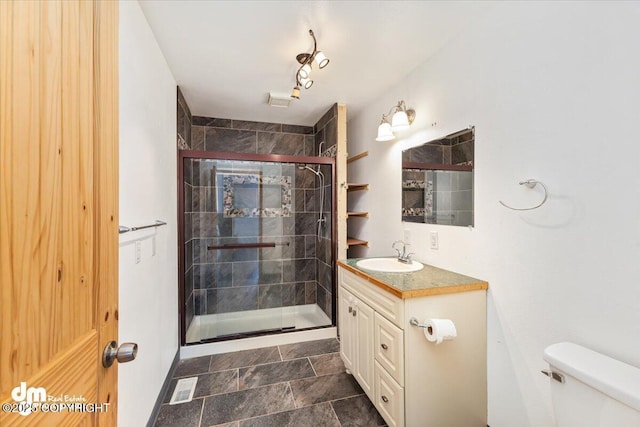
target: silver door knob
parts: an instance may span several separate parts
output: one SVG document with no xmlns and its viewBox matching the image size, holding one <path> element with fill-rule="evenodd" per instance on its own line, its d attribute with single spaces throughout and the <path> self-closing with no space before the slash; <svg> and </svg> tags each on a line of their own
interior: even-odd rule
<svg viewBox="0 0 640 427">
<path fill-rule="evenodd" d="M 103 366 L 106 368 L 110 367 L 116 359 L 120 363 L 125 363 L 134 360 L 136 357 L 138 349 L 138 345 L 135 343 L 123 343 L 118 348 L 116 341 L 112 341 L 106 345 L 103 353 L 102 362 Z"/>
</svg>

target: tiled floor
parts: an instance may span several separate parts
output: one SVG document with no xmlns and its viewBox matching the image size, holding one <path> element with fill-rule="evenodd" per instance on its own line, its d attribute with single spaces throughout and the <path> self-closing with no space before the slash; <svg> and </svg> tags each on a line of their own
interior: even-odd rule
<svg viewBox="0 0 640 427">
<path fill-rule="evenodd" d="M 344 365 L 339 355 L 339 343 L 334 339 L 327 339 L 188 359 L 180 361 L 156 422 L 156 426 L 205 427 L 215 426 L 226 427 L 326 427 L 384 426 L 385 423 L 352 376 L 345 373 Z M 194 398 L 191 402 L 174 405 L 168 404 L 178 378 L 198 376 Z"/>
</svg>

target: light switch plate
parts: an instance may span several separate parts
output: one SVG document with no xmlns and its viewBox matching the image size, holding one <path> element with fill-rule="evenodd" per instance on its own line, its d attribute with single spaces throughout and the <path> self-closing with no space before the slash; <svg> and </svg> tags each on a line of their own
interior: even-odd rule
<svg viewBox="0 0 640 427">
<path fill-rule="evenodd" d="M 438 250 L 439 247 L 438 234 L 437 232 L 432 231 L 429 236 L 430 238 L 430 248 L 436 250 Z"/>
</svg>

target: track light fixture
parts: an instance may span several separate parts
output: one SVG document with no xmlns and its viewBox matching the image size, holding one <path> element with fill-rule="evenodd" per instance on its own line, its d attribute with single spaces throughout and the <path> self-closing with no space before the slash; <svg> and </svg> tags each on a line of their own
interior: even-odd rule
<svg viewBox="0 0 640 427">
<path fill-rule="evenodd" d="M 292 98 L 299 99 L 301 86 L 308 89 L 314 84 L 310 77 L 312 69 L 312 62 L 315 61 L 319 69 L 326 67 L 330 61 L 323 52 L 317 50 L 317 42 L 314 34 L 312 30 L 309 30 L 309 34 L 313 40 L 313 51 L 310 53 L 301 53 L 296 56 L 296 60 L 301 64 L 296 73 L 296 85 L 293 89 L 291 95 Z"/>
<path fill-rule="evenodd" d="M 408 129 L 415 119 L 415 110 L 407 108 L 404 100 L 400 100 L 398 104 L 392 107 L 386 115 L 383 114 L 378 130 L 376 141 L 389 141 L 395 138 L 394 132 Z M 389 122 L 389 117 L 391 117 L 391 122 Z"/>
</svg>

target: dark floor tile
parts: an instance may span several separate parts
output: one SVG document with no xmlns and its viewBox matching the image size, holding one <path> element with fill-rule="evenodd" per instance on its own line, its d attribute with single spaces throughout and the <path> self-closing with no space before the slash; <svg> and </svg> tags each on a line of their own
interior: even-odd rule
<svg viewBox="0 0 640 427">
<path fill-rule="evenodd" d="M 296 404 L 298 408 L 314 404 L 363 394 L 363 391 L 352 376 L 345 373 L 336 374 L 291 381 L 290 383 Z"/>
<path fill-rule="evenodd" d="M 384 426 L 385 422 L 376 409 L 371 401 L 364 395 L 353 397 L 330 402 L 340 422 L 341 426 L 346 427 L 354 427 L 361 426 L 365 427 L 372 426 Z"/>
<path fill-rule="evenodd" d="M 248 350 L 212 355 L 209 370 L 211 372 L 232 369 L 281 361 L 280 355 L 277 347 L 270 347 Z"/>
<path fill-rule="evenodd" d="M 193 398 L 198 398 L 218 394 L 233 392 L 238 390 L 237 384 L 238 372 L 237 370 L 230 370 L 213 373 L 209 373 L 196 376 L 198 378 Z M 173 379 L 167 392 L 162 403 L 169 403 L 175 389 L 178 379 Z"/>
<path fill-rule="evenodd" d="M 198 380 L 195 391 L 194 397 L 204 397 L 219 394 L 233 392 L 237 391 L 237 387 L 238 371 L 234 369 L 235 370 L 230 370 L 206 374 L 198 376 Z"/>
<path fill-rule="evenodd" d="M 173 377 L 175 378 L 189 376 L 194 376 L 200 374 L 209 372 L 210 360 L 211 356 L 203 356 L 194 358 L 184 359 L 179 362 L 174 373 Z"/>
<path fill-rule="evenodd" d="M 255 418 L 240 421 L 239 427 L 333 427 L 340 427 L 340 424 L 336 416 L 329 403 L 323 403 L 316 405 L 310 406 L 303 408 Z"/>
<path fill-rule="evenodd" d="M 157 427 L 198 427 L 203 405 L 203 399 L 195 399 L 190 402 L 174 405 L 162 405 L 159 412 L 155 425 Z"/>
<path fill-rule="evenodd" d="M 345 372 L 345 367 L 344 363 L 341 358 L 339 353 L 331 353 L 322 355 L 309 357 L 311 363 L 317 376 L 339 373 Z"/>
<path fill-rule="evenodd" d="M 329 339 L 319 340 L 283 345 L 280 346 L 280 350 L 283 360 L 295 359 L 298 358 L 312 356 L 329 353 L 339 352 L 339 342 L 334 338 Z"/>
<path fill-rule="evenodd" d="M 280 383 L 278 384 L 209 397 L 205 398 L 201 424 L 203 426 L 210 426 L 258 416 L 271 414 L 277 412 L 295 409 L 292 393 L 287 383 Z"/>
<path fill-rule="evenodd" d="M 274 363 L 243 368 L 239 370 L 239 389 L 256 388 L 265 385 L 315 376 L 314 372 L 307 358 Z"/>
</svg>

